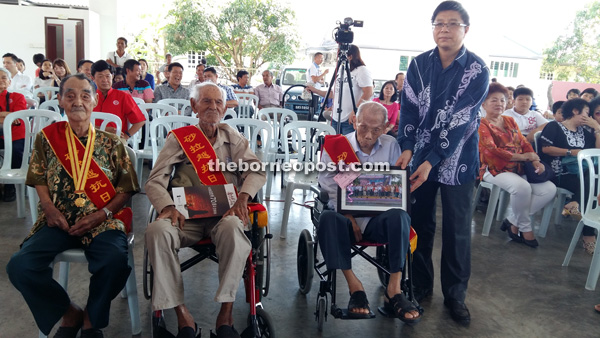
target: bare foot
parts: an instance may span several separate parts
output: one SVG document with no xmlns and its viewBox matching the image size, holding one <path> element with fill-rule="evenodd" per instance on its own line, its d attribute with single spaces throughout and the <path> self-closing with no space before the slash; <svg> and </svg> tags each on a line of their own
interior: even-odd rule
<svg viewBox="0 0 600 338">
<path fill-rule="evenodd" d="M 195 323 L 193 317 L 190 313 L 185 304 L 182 304 L 174 308 L 177 316 L 178 322 L 178 328 L 182 328 L 187 327 L 195 328 Z"/>
<path fill-rule="evenodd" d="M 596 312 L 600 313 L 600 304 L 596 304 L 594 308 Z"/>
<path fill-rule="evenodd" d="M 233 303 L 229 302 L 231 303 L 223 303 L 222 302 L 220 311 L 217 317 L 216 326 L 217 329 L 223 325 L 232 326 L 233 326 L 233 318 L 232 313 Z"/>
</svg>

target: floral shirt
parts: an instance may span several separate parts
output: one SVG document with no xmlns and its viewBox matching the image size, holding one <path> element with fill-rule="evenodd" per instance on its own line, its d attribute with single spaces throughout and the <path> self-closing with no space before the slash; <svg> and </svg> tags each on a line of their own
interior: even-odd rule
<svg viewBox="0 0 600 338">
<path fill-rule="evenodd" d="M 85 205 L 79 209 L 74 202 L 76 198 L 73 180 L 56 156 L 44 134 L 41 132 L 36 136 L 26 180 L 26 184 L 30 186 L 42 185 L 48 187 L 51 198 L 54 202 L 55 206 L 64 216 L 70 227 L 83 217 L 99 210 L 89 199 L 85 197 Z M 94 145 L 93 159 L 97 162 L 112 183 L 117 193 L 134 193 L 139 191 L 137 176 L 122 142 L 113 134 L 96 129 L 96 137 Z M 95 236 L 107 230 L 117 230 L 126 231 L 125 226 L 122 221 L 114 218 L 105 221 L 82 236 L 81 240 L 84 245 L 89 245 Z M 47 225 L 47 219 L 38 203 L 38 218 L 26 240 L 43 227 Z M 87 141 L 87 136 L 79 139 L 84 145 Z"/>
<path fill-rule="evenodd" d="M 511 172 L 519 174 L 523 174 L 523 169 L 520 161 L 511 161 L 512 155 L 534 152 L 533 147 L 522 134 L 518 126 L 513 118 L 508 116 L 501 116 L 504 121 L 504 129 L 492 124 L 485 118 L 481 119 L 481 124 L 479 128 L 479 148 L 481 165 L 480 170 L 480 177 L 482 177 L 486 170 L 495 176 L 503 172 Z"/>
<path fill-rule="evenodd" d="M 444 69 L 437 48 L 419 55 L 410 63 L 402 93 L 398 139 L 402 151 L 412 150 L 413 154 L 410 164 L 412 171 L 416 170 L 423 162 L 428 161 L 432 167 L 428 180 L 448 185 L 460 185 L 475 180 L 479 170 L 478 142 L 479 112 L 480 106 L 487 94 L 489 79 L 489 70 L 481 58 L 470 52 L 463 46 L 453 62 Z"/>
</svg>

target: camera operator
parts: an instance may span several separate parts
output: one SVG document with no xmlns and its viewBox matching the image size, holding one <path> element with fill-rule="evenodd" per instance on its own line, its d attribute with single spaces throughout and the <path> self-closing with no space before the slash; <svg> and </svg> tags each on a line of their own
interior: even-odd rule
<svg viewBox="0 0 600 338">
<path fill-rule="evenodd" d="M 357 108 L 364 102 L 371 101 L 373 93 L 373 82 L 371 74 L 361 58 L 359 48 L 355 45 L 350 45 L 347 53 L 347 57 L 350 71 L 352 88 L 350 88 L 346 74 L 340 74 L 344 70 L 340 68 L 340 72 L 336 81 L 334 91 L 330 93 L 329 97 L 333 99 L 334 104 L 332 116 L 332 125 L 337 131 L 337 125 L 341 123 L 340 133 L 344 135 L 354 131 L 355 113 L 350 90 L 352 90 Z M 326 96 L 327 92 L 323 90 L 319 90 L 312 86 L 307 86 L 307 90 L 315 93 L 321 96 Z M 342 89 L 341 116 L 337 114 L 339 102 L 336 98 L 340 93 L 340 86 Z M 344 79 L 344 83 L 340 84 L 340 79 Z"/>
</svg>

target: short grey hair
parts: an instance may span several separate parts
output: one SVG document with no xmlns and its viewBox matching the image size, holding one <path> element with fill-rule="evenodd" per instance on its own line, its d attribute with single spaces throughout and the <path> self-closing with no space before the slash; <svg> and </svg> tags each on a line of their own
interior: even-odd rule
<svg viewBox="0 0 600 338">
<path fill-rule="evenodd" d="M 267 69 L 268 70 L 265 70 L 261 73 L 268 72 L 271 77 L 275 76 L 274 75 L 272 71 Z"/>
<path fill-rule="evenodd" d="M 360 105 L 356 114 L 356 119 L 358 122 L 358 116 L 366 111 L 376 113 L 378 112 L 382 114 L 384 118 L 383 124 L 387 123 L 388 121 L 388 112 L 386 108 L 381 103 L 377 102 L 369 101 L 371 102 L 366 102 Z"/>
<path fill-rule="evenodd" d="M 226 105 L 226 101 L 227 95 L 225 90 L 217 85 L 209 81 L 205 81 L 194 86 L 192 90 L 190 92 L 190 98 L 196 100 L 194 101 L 199 101 L 200 97 L 200 92 L 204 87 L 213 86 L 219 89 L 221 93 L 223 101 L 223 105 L 225 106 Z"/>
<path fill-rule="evenodd" d="M 9 80 L 12 80 L 12 78 L 11 74 L 6 68 L 0 67 L 0 71 L 5 72 L 8 77 Z"/>
</svg>

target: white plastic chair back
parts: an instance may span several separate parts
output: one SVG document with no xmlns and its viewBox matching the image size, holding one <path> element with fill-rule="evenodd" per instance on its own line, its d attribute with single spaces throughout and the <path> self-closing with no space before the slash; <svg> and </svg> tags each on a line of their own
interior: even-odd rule
<svg viewBox="0 0 600 338">
<path fill-rule="evenodd" d="M 258 153 L 257 144 L 258 135 L 261 135 L 261 140 L 262 144 L 266 145 L 265 148 L 259 151 L 269 154 L 269 150 L 268 145 L 271 144 L 272 132 L 271 126 L 267 122 L 248 118 L 236 118 L 225 120 L 222 122 L 238 130 L 243 130 L 243 132 L 239 132 L 249 141 L 249 148 L 256 154 Z M 263 161 L 267 160 L 266 157 Z"/>
<path fill-rule="evenodd" d="M 539 131 L 534 134 L 534 148 L 535 152 L 539 154 L 538 150 L 539 150 L 538 146 L 539 142 L 539 138 L 541 137 L 541 131 Z"/>
<path fill-rule="evenodd" d="M 597 201 L 597 196 L 600 191 L 600 149 L 586 149 L 580 151 L 577 156 L 579 171 L 581 201 L 580 206 L 580 210 L 582 214 L 582 219 L 578 224 L 573 236 L 568 250 L 562 265 L 568 266 L 573 252 L 578 243 L 583 230 L 584 224 L 600 231 L 600 207 Z M 600 249 L 596 248 L 594 252 L 585 286 L 586 290 L 595 290 L 600 273 Z M 585 196 L 585 175 L 588 175 L 589 181 L 589 191 L 587 196 Z M 583 162 L 587 163 L 587 167 L 588 173 L 584 172 Z"/>
<path fill-rule="evenodd" d="M 12 125 L 16 120 L 20 120 L 25 126 L 25 140 L 23 156 L 20 167 L 12 170 L 12 157 L 13 155 L 12 142 L 5 142 L 4 154 L 4 158 L 0 172 L 0 183 L 16 185 L 17 203 L 17 217 L 24 217 L 25 191 L 25 180 L 27 173 L 29 160 L 34 139 L 42 128 L 52 123 L 60 120 L 60 114 L 46 110 L 21 110 L 7 115 L 3 124 L 3 131 L 5 140 L 12 140 Z"/>
<path fill-rule="evenodd" d="M 57 99 L 53 99 L 51 100 L 47 100 L 40 104 L 39 109 L 43 109 L 50 110 L 56 112 L 60 114 L 60 108 L 59 103 Z"/>
<path fill-rule="evenodd" d="M 229 108 L 227 109 L 222 121 L 224 121 L 228 116 L 231 119 L 235 119 L 237 118 L 237 114 L 233 109 Z"/>
<path fill-rule="evenodd" d="M 178 115 L 186 116 L 190 116 L 194 115 L 191 109 L 190 100 L 188 99 L 163 99 L 159 101 L 156 103 L 169 105 L 173 106 L 176 110 Z"/>
<path fill-rule="evenodd" d="M 27 105 L 27 109 L 36 109 L 38 105 L 38 101 L 37 100 L 33 98 L 25 97 L 25 98 Z"/>
<path fill-rule="evenodd" d="M 141 98 L 137 97 L 133 97 L 133 99 L 138 106 L 142 104 L 147 103 Z"/>
<path fill-rule="evenodd" d="M 173 116 L 167 116 L 158 118 L 153 120 L 150 125 L 150 136 L 152 151 L 152 163 L 155 163 L 159 153 L 163 146 L 169 132 L 174 129 L 181 127 L 181 126 L 194 125 L 198 124 L 198 119 L 193 117 L 175 115 Z"/>
<path fill-rule="evenodd" d="M 140 109 L 143 110 L 149 111 L 148 114 L 150 116 L 154 119 L 165 116 L 174 115 L 180 115 L 176 108 L 174 106 L 162 103 L 144 103 L 139 105 Z"/>
<path fill-rule="evenodd" d="M 259 111 L 258 115 L 258 119 L 268 122 L 272 126 L 273 132 L 273 144 L 271 147 L 272 150 L 276 152 L 279 147 L 278 142 L 281 142 L 283 146 L 286 142 L 287 136 L 281 134 L 281 129 L 283 125 L 290 122 L 294 122 L 298 121 L 297 114 L 293 111 L 288 109 L 282 108 L 264 108 Z"/>
<path fill-rule="evenodd" d="M 26 89 L 17 89 L 13 90 L 9 90 L 9 92 L 19 93 L 23 95 L 27 98 L 35 98 L 34 94 L 30 91 Z"/>
<path fill-rule="evenodd" d="M 256 112 L 258 109 L 258 103 L 259 99 L 258 96 L 251 94 L 243 94 L 237 93 L 238 101 L 238 118 L 251 118 L 251 113 L 252 111 Z"/>
<path fill-rule="evenodd" d="M 56 99 L 57 95 L 59 91 L 59 87 L 40 87 L 33 90 L 33 97 L 37 98 L 40 93 L 44 96 L 46 101 Z"/>
<path fill-rule="evenodd" d="M 116 130 L 115 134 L 120 137 L 122 129 L 122 120 L 116 115 L 110 113 L 98 112 L 92 112 L 91 117 L 91 123 L 99 129 L 105 131 L 109 123 L 114 123 L 116 126 Z M 96 120 L 102 120 L 100 127 L 96 126 Z"/>
</svg>

